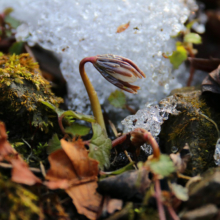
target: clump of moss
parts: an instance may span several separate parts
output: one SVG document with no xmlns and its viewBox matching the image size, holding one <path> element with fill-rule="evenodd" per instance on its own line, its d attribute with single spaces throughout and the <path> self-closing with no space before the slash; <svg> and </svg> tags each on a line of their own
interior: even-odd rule
<svg viewBox="0 0 220 220">
<path fill-rule="evenodd" d="M 49 102 L 58 107 L 61 102 L 63 102 L 62 98 L 56 97 L 51 91 L 50 87 L 50 83 L 44 79 L 41 75 L 38 64 L 27 54 L 15 55 L 5 55 L 1 54 L 0 59 L 0 120 L 4 121 L 9 131 L 9 137 L 13 137 L 18 136 L 16 132 L 23 131 L 25 130 L 33 135 L 36 131 L 36 129 L 47 133 L 51 127 L 52 128 L 57 121 L 56 117 L 43 105 L 40 103 L 43 101 Z M 22 134 L 23 137 L 27 135 Z"/>
<path fill-rule="evenodd" d="M 43 217 L 43 215 L 40 209 L 37 205 L 38 199 L 38 197 L 20 185 L 12 182 L 12 181 L 3 178 L 3 177 L 0 173 L 0 199 L 1 203 L 0 210 L 0 219 L 5 220 L 9 219 L 12 220 L 22 220 L 35 219 L 39 219 L 39 216 Z"/>
</svg>

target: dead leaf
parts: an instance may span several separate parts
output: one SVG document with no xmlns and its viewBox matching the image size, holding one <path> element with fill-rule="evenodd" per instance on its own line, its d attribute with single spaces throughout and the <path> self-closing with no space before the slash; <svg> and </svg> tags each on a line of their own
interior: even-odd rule
<svg viewBox="0 0 220 220">
<path fill-rule="evenodd" d="M 55 189 L 59 188 L 64 189 L 71 198 L 79 213 L 84 215 L 90 219 L 96 219 L 97 213 L 98 213 L 102 198 L 96 191 L 97 185 L 97 176 L 99 171 L 98 166 L 98 162 L 93 159 L 88 157 L 88 153 L 81 139 L 71 143 L 64 140 L 61 140 L 61 144 L 62 148 L 50 154 L 49 158 L 50 166 L 51 164 L 50 170 L 47 172 L 46 179 L 50 180 L 45 184 L 51 189 Z"/>
<path fill-rule="evenodd" d="M 16 151 L 10 144 L 7 140 L 7 135 L 4 123 L 0 122 L 0 161 L 5 160 L 12 164 L 12 178 L 11 176 L 12 181 L 23 184 L 32 185 L 36 184 L 37 183 L 41 183 L 42 181 L 38 178 L 30 171 L 28 166 L 24 160 L 20 157 Z"/>
<path fill-rule="evenodd" d="M 120 33 L 124 31 L 129 27 L 130 23 L 130 20 L 128 23 L 120 25 L 121 26 L 118 26 L 116 33 Z"/>
</svg>

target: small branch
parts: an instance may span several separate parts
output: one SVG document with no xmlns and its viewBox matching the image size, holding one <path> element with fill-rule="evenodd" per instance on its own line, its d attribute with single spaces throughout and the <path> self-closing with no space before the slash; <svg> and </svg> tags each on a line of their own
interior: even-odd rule
<svg viewBox="0 0 220 220">
<path fill-rule="evenodd" d="M 133 161 L 130 156 L 126 150 L 124 150 L 124 152 L 128 159 L 130 163 L 135 163 Z M 133 167 L 136 169 L 134 170 L 138 170 L 138 169 L 135 164 L 133 164 Z"/>
<path fill-rule="evenodd" d="M 117 145 L 121 144 L 126 140 L 127 136 L 127 134 L 125 134 L 121 136 L 112 141 L 112 148 L 116 147 Z"/>
<path fill-rule="evenodd" d="M 177 215 L 172 207 L 173 206 L 167 206 L 168 211 L 173 220 L 180 220 L 180 219 Z"/>
<path fill-rule="evenodd" d="M 11 164 L 0 162 L 0 167 L 5 168 L 7 168 L 12 169 L 13 167 Z M 41 170 L 37 168 L 29 167 L 29 171 L 30 170 L 33 172 L 37 173 L 41 173 Z"/>
<path fill-rule="evenodd" d="M 65 135 L 66 133 L 62 123 L 62 120 L 64 116 L 62 114 L 59 118 L 58 116 L 58 123 L 62 133 Z"/>
<path fill-rule="evenodd" d="M 155 139 L 152 135 L 151 133 L 146 131 L 144 134 L 144 139 L 145 139 L 147 143 L 151 145 L 153 150 L 153 154 L 154 158 L 159 158 L 160 156 L 160 149 L 158 145 L 158 144 Z"/>
<path fill-rule="evenodd" d="M 157 203 L 158 211 L 160 220 L 166 220 L 165 213 L 163 205 L 161 201 L 161 197 L 162 193 L 161 192 L 160 183 L 159 179 L 156 179 L 155 182 L 155 196 Z"/>
</svg>

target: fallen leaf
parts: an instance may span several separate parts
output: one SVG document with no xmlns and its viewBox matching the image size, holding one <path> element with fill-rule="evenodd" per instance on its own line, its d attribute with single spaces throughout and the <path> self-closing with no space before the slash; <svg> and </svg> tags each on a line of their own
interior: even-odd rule
<svg viewBox="0 0 220 220">
<path fill-rule="evenodd" d="M 36 184 L 37 183 L 41 183 L 42 181 L 38 178 L 30 171 L 28 166 L 26 162 L 19 156 L 17 152 L 10 144 L 7 140 L 7 135 L 6 131 L 5 126 L 1 121 L 0 124 L 0 161 L 5 160 L 12 164 L 12 178 L 11 176 L 12 181 L 23 184 L 32 185 Z"/>
<path fill-rule="evenodd" d="M 121 26 L 118 26 L 116 33 L 120 33 L 124 31 L 129 27 L 130 23 L 129 21 L 128 23 L 120 25 Z"/>
<path fill-rule="evenodd" d="M 103 203 L 102 211 L 102 215 L 105 216 L 106 216 L 107 212 L 108 214 L 112 214 L 116 211 L 121 210 L 123 205 L 123 201 L 119 199 L 112 199 L 111 197 L 107 196 L 105 196 Z"/>
<path fill-rule="evenodd" d="M 89 157 L 90 157 L 98 161 L 99 161 L 99 165 L 100 169 L 104 169 L 104 167 L 108 167 L 110 164 L 110 151 L 112 147 L 111 141 L 107 136 L 105 131 L 101 128 L 99 124 L 95 123 L 93 123 L 92 126 L 93 132 L 93 136 L 91 140 L 90 139 L 89 149 L 90 149 L 89 153 Z"/>
<path fill-rule="evenodd" d="M 49 182 L 45 183 L 50 189 L 55 189 L 59 188 L 64 189 L 71 198 L 79 213 L 84 215 L 90 219 L 96 219 L 97 214 L 100 206 L 102 197 L 96 192 L 97 184 L 97 176 L 99 171 L 98 166 L 98 162 L 93 159 L 88 157 L 88 152 L 84 145 L 82 140 L 80 139 L 72 143 L 66 141 L 62 139 L 61 142 L 62 149 L 60 149 L 50 154 L 48 158 L 50 163 L 50 169 L 47 173 L 46 178 Z"/>
<path fill-rule="evenodd" d="M 189 197 L 188 194 L 188 189 L 184 187 L 181 185 L 174 183 L 170 183 L 170 187 L 173 193 L 179 200 L 183 201 L 187 201 Z"/>
</svg>

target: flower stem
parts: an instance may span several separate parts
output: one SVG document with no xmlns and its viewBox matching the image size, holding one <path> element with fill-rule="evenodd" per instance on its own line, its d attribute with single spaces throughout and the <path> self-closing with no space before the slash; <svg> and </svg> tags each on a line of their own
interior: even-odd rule
<svg viewBox="0 0 220 220">
<path fill-rule="evenodd" d="M 79 71 L 84 84 L 88 94 L 90 101 L 93 113 L 97 123 L 106 131 L 106 129 L 102 112 L 99 100 L 96 92 L 85 71 L 85 70 L 84 66 L 86 62 L 91 62 L 91 63 L 95 62 L 96 57 L 88 57 L 81 60 L 79 67 Z"/>
</svg>

